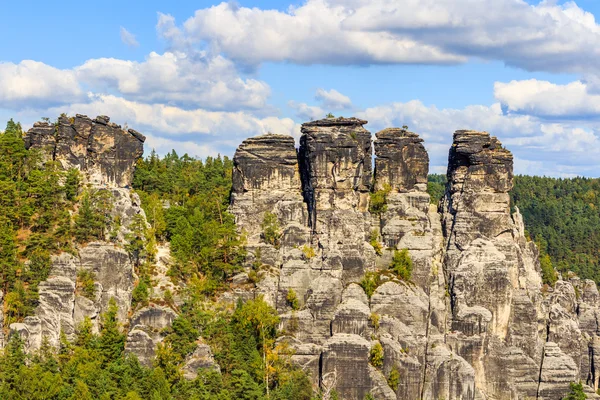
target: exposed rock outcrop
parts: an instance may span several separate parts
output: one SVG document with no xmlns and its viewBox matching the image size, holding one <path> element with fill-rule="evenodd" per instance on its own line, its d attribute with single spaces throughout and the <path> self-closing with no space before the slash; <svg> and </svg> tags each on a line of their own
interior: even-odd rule
<svg viewBox="0 0 600 400">
<path fill-rule="evenodd" d="M 142 156 L 144 136 L 133 130 L 125 131 L 119 126 L 110 122 L 108 117 L 100 116 L 93 120 L 85 116 L 78 115 L 72 119 L 62 115 L 54 125 L 44 122 L 36 123 L 26 134 L 25 140 L 27 149 L 38 151 L 44 161 L 58 161 L 65 170 L 74 168 L 79 170 L 84 181 L 92 192 L 105 191 L 112 204 L 112 220 L 119 221 L 112 233 L 113 237 L 79 246 L 75 255 L 64 253 L 52 256 L 52 266 L 49 278 L 39 284 L 39 304 L 33 316 L 28 317 L 21 323 L 11 324 L 10 329 L 13 333 L 17 332 L 26 339 L 26 351 L 33 351 L 40 347 L 45 337 L 52 347 L 59 347 L 61 331 L 70 339 L 74 339 L 77 327 L 87 318 L 91 319 L 93 331 L 98 332 L 100 315 L 107 310 L 110 300 L 114 299 L 118 307 L 118 319 L 126 325 L 131 304 L 132 292 L 137 279 L 129 253 L 124 248 L 130 225 L 136 215 L 144 215 L 139 197 L 127 188 L 131 183 L 136 162 Z M 80 286 L 78 275 L 84 272 L 94 278 L 94 290 L 84 292 Z"/>
<path fill-rule="evenodd" d="M 145 138 L 142 134 L 132 129 L 123 130 L 121 126 L 110 122 L 110 118 L 105 116 L 99 116 L 92 120 L 86 116 L 77 114 L 73 119 L 62 115 L 55 124 L 44 122 L 37 122 L 27 133 L 25 137 L 25 144 L 28 149 L 38 149 L 45 161 L 55 160 L 59 162 L 64 169 L 76 168 L 84 173 L 89 183 L 112 187 L 123 187 L 131 185 L 135 164 L 143 153 L 143 145 Z"/>
<path fill-rule="evenodd" d="M 599 386 L 598 292 L 593 282 L 559 281 L 554 289 L 542 287 L 537 247 L 526 239 L 522 218 L 517 210 L 511 211 L 509 192 L 512 187 L 512 154 L 486 132 L 456 131 L 449 157 L 447 193 L 437 210 L 427 193 L 428 157 L 420 137 L 404 129 L 386 129 L 375 134 L 375 174 L 370 173 L 372 153 L 370 133 L 362 126 L 367 122 L 353 118 L 337 118 L 304 123 L 297 153 L 291 137 L 268 135 L 246 140 L 236 152 L 231 210 L 241 231 L 248 232 L 249 264 L 263 265 L 255 288 L 235 296 L 263 294 L 279 311 L 286 340 L 295 351 L 294 360 L 310 372 L 314 383 L 326 392 L 335 387 L 343 399 L 362 399 L 369 392 L 377 398 L 418 399 L 532 398 L 545 399 L 561 398 L 568 390 L 568 383 L 581 379 L 590 394 Z M 370 299 L 359 284 L 367 271 L 386 271 L 396 250 L 407 249 L 414 265 L 409 283 L 384 272 Z M 267 211 L 276 214 L 282 238 L 276 245 L 265 242 L 261 225 Z M 375 214 L 369 213 L 371 191 L 385 191 L 386 205 Z M 378 342 L 383 350 L 383 365 L 370 366 L 370 350 Z M 400 377 L 395 394 L 387 384 L 387 378 L 394 369 Z M 292 311 L 287 297 L 293 292 L 301 309 Z"/>
</svg>

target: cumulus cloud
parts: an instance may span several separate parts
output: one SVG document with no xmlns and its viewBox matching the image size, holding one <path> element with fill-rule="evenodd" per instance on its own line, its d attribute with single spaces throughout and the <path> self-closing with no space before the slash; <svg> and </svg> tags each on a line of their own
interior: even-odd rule
<svg viewBox="0 0 600 400">
<path fill-rule="evenodd" d="M 29 60 L 23 60 L 19 64 L 9 63 L 0 63 L 0 107 L 11 109 L 31 107 L 41 107 L 69 103 L 81 99 L 84 93 L 80 86 L 75 73 L 69 70 L 63 70 L 55 68 L 40 62 Z"/>
<path fill-rule="evenodd" d="M 136 47 L 140 45 L 136 39 L 135 35 L 130 32 L 125 28 L 124 27 L 120 27 L 120 35 L 121 41 L 125 44 L 130 47 Z"/>
<path fill-rule="evenodd" d="M 496 99 L 506 106 L 509 111 L 524 113 L 546 117 L 568 118 L 596 116 L 600 116 L 600 95 L 588 92 L 587 85 L 580 81 L 576 81 L 565 85 L 560 85 L 545 81 L 532 79 L 518 81 L 514 80 L 508 83 L 495 82 L 494 87 L 494 95 Z"/>
<path fill-rule="evenodd" d="M 352 103 L 349 97 L 344 95 L 336 90 L 332 89 L 328 91 L 321 88 L 318 88 L 316 92 L 315 98 L 322 102 L 323 107 L 336 110 L 341 109 L 346 109 L 351 107 Z"/>
<path fill-rule="evenodd" d="M 160 31 L 164 32 L 163 37 L 177 44 L 207 42 L 218 51 L 224 52 L 229 57 L 246 64 L 255 65 L 265 61 L 289 61 L 302 64 L 323 63 L 340 65 L 351 64 L 376 63 L 456 63 L 465 61 L 464 57 L 448 53 L 433 45 L 421 43 L 386 32 L 375 32 L 344 29 L 343 21 L 355 11 L 344 5 L 331 4 L 323 0 L 310 0 L 300 7 L 290 7 L 287 12 L 240 7 L 225 2 L 209 8 L 197 10 L 194 15 L 185 22 L 182 29 L 176 28 L 172 17 L 168 16 L 159 17 Z"/>
<path fill-rule="evenodd" d="M 516 173 L 546 175 L 562 175 L 573 174 L 596 175 L 600 167 L 600 140 L 598 131 L 584 121 L 575 121 L 556 123 L 549 123 L 543 119 L 530 115 L 508 114 L 503 112 L 499 102 L 490 106 L 474 105 L 459 109 L 440 109 L 434 106 L 427 106 L 415 100 L 404 103 L 395 103 L 369 108 L 356 115 L 369 121 L 368 128 L 373 132 L 386 127 L 408 125 L 411 130 L 420 134 L 425 140 L 425 144 L 430 155 L 432 171 L 443 171 L 447 163 L 448 150 L 451 143 L 453 132 L 458 129 L 470 129 L 487 131 L 499 138 L 505 146 L 515 154 L 515 169 Z"/>
<path fill-rule="evenodd" d="M 240 109 L 251 108 L 255 109 L 264 107 L 271 90 L 265 82 L 253 79 L 244 79 L 240 77 L 234 64 L 229 60 L 220 55 L 210 56 L 203 52 L 166 52 L 162 55 L 152 51 L 144 62 L 139 62 L 109 58 L 92 59 L 75 68 L 78 78 L 95 88 L 116 90 L 129 99 L 150 102 L 162 101 L 185 106 L 199 106 L 214 110 Z"/>
<path fill-rule="evenodd" d="M 591 13 L 585 11 L 572 2 L 561 4 L 551 1 L 543 1 L 533 6 L 522 0 L 368 0 L 309 0 L 300 6 L 283 11 L 233 6 L 225 2 L 209 8 L 200 9 L 179 28 L 172 17 L 161 17 L 159 23 L 166 39 L 179 44 L 204 43 L 240 62 L 252 65 L 267 61 L 287 61 L 302 64 L 324 63 L 337 64 L 424 63 L 431 64 L 460 63 L 472 58 L 503 61 L 509 65 L 530 70 L 579 73 L 595 75 L 600 58 L 600 27 Z"/>
<path fill-rule="evenodd" d="M 209 56 L 205 52 L 191 51 L 190 53 L 180 52 L 150 53 L 144 62 L 107 58 L 91 59 L 71 69 L 58 69 L 41 62 L 25 60 L 18 64 L 10 63 L 0 63 L 0 107 L 16 110 L 23 107 L 39 107 L 70 103 L 82 100 L 87 90 L 96 93 L 118 93 L 127 99 L 148 102 L 162 102 L 186 108 L 201 107 L 211 110 L 238 110 L 251 109 L 256 110 L 265 108 L 270 92 L 269 85 L 259 80 L 241 77 L 232 61 L 219 55 Z"/>
<path fill-rule="evenodd" d="M 326 113 L 321 107 L 315 106 L 311 106 L 305 103 L 300 103 L 293 101 L 289 101 L 288 106 L 296 111 L 296 115 L 300 120 L 307 121 L 317 120 L 325 117 Z"/>
</svg>

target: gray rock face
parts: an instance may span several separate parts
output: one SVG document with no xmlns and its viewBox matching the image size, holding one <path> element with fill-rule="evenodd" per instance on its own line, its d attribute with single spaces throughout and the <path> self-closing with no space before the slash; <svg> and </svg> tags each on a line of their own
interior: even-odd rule
<svg viewBox="0 0 600 400">
<path fill-rule="evenodd" d="M 582 379 L 589 394 L 599 387 L 600 352 L 598 292 L 593 282 L 559 281 L 554 289 L 542 290 L 538 252 L 534 244 L 526 240 L 524 224 L 518 210 L 511 214 L 509 192 L 512 187 L 512 154 L 486 132 L 456 131 L 449 157 L 447 192 L 438 209 L 431 205 L 427 190 L 428 156 L 418 135 L 399 129 L 386 129 L 377 133 L 375 143 L 375 174 L 371 174 L 372 149 L 369 132 L 363 128 L 364 120 L 340 118 L 304 123 L 297 157 L 292 138 L 270 135 L 246 140 L 236 152 L 231 210 L 241 231 L 248 232 L 249 264 L 263 264 L 262 280 L 245 295 L 237 290 L 235 298 L 262 295 L 279 310 L 284 338 L 295 351 L 294 360 L 311 374 L 314 383 L 327 393 L 335 388 L 343 399 L 361 399 L 367 394 L 386 399 L 520 399 L 524 398 L 553 399 L 565 395 L 570 382 Z M 410 283 L 384 273 L 370 300 L 359 283 L 367 271 L 387 270 L 395 250 L 407 249 L 414 264 Z M 283 235 L 278 247 L 266 244 L 259 228 L 266 211 L 276 214 Z M 369 214 L 369 191 L 387 189 L 386 209 L 378 215 Z M 383 364 L 376 369 L 369 361 L 372 344 L 379 343 L 384 351 Z M 401 377 L 395 392 L 388 386 L 386 378 L 396 369 Z M 294 290 L 300 309 L 292 310 L 285 297 Z M 381 244 L 377 255 L 374 240 Z"/>
<path fill-rule="evenodd" d="M 125 131 L 119 126 L 110 122 L 108 117 L 100 116 L 93 120 L 78 114 L 75 118 L 59 117 L 57 124 L 37 123 L 27 133 L 25 139 L 27 148 L 38 150 L 45 161 L 58 161 L 65 169 L 76 168 L 83 172 L 84 180 L 94 190 L 109 190 L 113 202 L 112 213 L 114 218 L 120 220 L 120 226 L 115 242 L 104 241 L 92 242 L 78 248 L 76 256 L 64 253 L 52 257 L 52 267 L 49 278 L 39 284 L 39 304 L 35 311 L 35 315 L 27 318 L 22 323 L 10 325 L 11 332 L 26 337 L 26 351 L 37 350 L 45 337 L 51 346 L 58 347 L 61 331 L 70 339 L 74 339 L 78 326 L 89 317 L 94 331 L 98 332 L 100 315 L 106 311 L 110 300 L 114 299 L 119 309 L 118 317 L 122 324 L 127 325 L 131 301 L 131 294 L 137 279 L 128 253 L 124 250 L 125 238 L 134 217 L 139 214 L 144 216 L 139 197 L 124 186 L 131 185 L 135 164 L 142 154 L 144 137 L 134 130 Z M 86 298 L 79 286 L 77 276 L 80 271 L 86 271 L 92 274 L 95 280 L 95 294 Z"/>
<path fill-rule="evenodd" d="M 122 249 L 103 242 L 93 242 L 81 249 L 78 257 L 65 253 L 53 257 L 50 277 L 39 285 L 39 304 L 35 312 L 35 316 L 26 318 L 22 324 L 11 324 L 11 331 L 26 332 L 28 339 L 26 349 L 30 352 L 39 348 L 44 337 L 48 338 L 48 343 L 55 348 L 59 347 L 61 330 L 70 341 L 75 338 L 76 330 L 86 317 L 90 318 L 94 331 L 99 331 L 99 316 L 107 310 L 110 298 L 114 298 L 119 308 L 118 318 L 125 324 L 130 305 L 135 276 L 128 254 Z M 77 288 L 77 271 L 86 270 L 95 274 L 95 297 L 90 299 L 82 295 Z"/>
<path fill-rule="evenodd" d="M 73 118 L 61 116 L 56 124 L 38 122 L 26 133 L 25 142 L 28 149 L 39 149 L 44 161 L 55 160 L 60 162 L 64 169 L 76 168 L 84 172 L 89 183 L 114 187 L 123 187 L 131 185 L 135 163 L 143 153 L 143 144 L 145 137 L 138 132 L 132 129 L 125 131 L 120 126 L 110 122 L 109 118 L 105 116 L 99 116 L 93 120 L 81 114 Z"/>
<path fill-rule="evenodd" d="M 155 350 L 158 343 L 162 342 L 163 338 L 161 331 L 170 326 L 177 315 L 172 309 L 160 306 L 152 305 L 138 310 L 131 318 L 130 323 L 131 329 L 128 334 L 125 347 L 126 352 L 134 353 L 138 358 L 141 364 L 150 367 L 155 356 Z"/>
<path fill-rule="evenodd" d="M 411 190 L 418 184 L 427 184 L 427 178 L 429 167 L 429 157 L 422 143 L 424 141 L 416 134 L 403 129 L 393 128 L 389 128 L 376 133 L 375 152 L 377 157 L 375 160 L 375 190 L 381 190 L 387 184 L 394 189 L 401 192 Z"/>
</svg>

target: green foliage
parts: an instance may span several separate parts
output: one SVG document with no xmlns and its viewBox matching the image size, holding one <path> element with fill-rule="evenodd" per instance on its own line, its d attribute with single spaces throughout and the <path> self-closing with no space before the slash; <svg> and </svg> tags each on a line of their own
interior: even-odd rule
<svg viewBox="0 0 600 400">
<path fill-rule="evenodd" d="M 378 286 L 379 286 L 381 282 L 379 273 L 375 272 L 367 271 L 359 284 L 363 289 L 367 295 L 369 300 L 373 294 Z"/>
<path fill-rule="evenodd" d="M 568 395 L 564 397 L 563 396 L 563 400 L 585 400 L 587 397 L 584 392 L 582 383 L 580 382 L 574 383 L 576 382 L 572 382 L 571 384 L 570 382 L 570 391 Z"/>
<path fill-rule="evenodd" d="M 292 309 L 293 310 L 298 310 L 299 308 L 299 302 L 297 298 L 297 296 L 294 290 L 290 288 L 287 293 L 286 298 L 287 303 Z"/>
<path fill-rule="evenodd" d="M 370 194 L 370 198 L 369 211 L 370 213 L 375 215 L 379 215 L 379 216 L 387 211 L 387 196 L 391 191 L 391 187 L 389 184 L 385 184 L 383 189 L 374 192 Z"/>
<path fill-rule="evenodd" d="M 542 274 L 542 279 L 543 283 L 553 287 L 558 279 L 558 273 L 554 268 L 550 257 L 547 253 L 540 256 L 540 263 Z"/>
<path fill-rule="evenodd" d="M 376 400 L 374 396 L 370 393 L 368 393 L 364 396 L 364 400 Z"/>
<path fill-rule="evenodd" d="M 388 384 L 393 391 L 397 392 L 400 380 L 400 374 L 398 369 L 396 365 L 394 365 L 391 370 L 389 375 L 387 379 Z"/>
<path fill-rule="evenodd" d="M 134 265 L 139 267 L 142 261 L 146 260 L 151 261 L 155 253 L 155 248 L 154 235 L 147 226 L 144 217 L 140 214 L 136 214 L 127 228 L 131 231 L 126 236 L 127 243 L 125 248 L 129 253 L 134 263 Z"/>
<path fill-rule="evenodd" d="M 384 357 L 384 353 L 382 345 L 378 342 L 376 342 L 372 347 L 370 351 L 369 358 L 370 363 L 374 366 L 374 367 L 379 368 L 383 367 Z"/>
<path fill-rule="evenodd" d="M 78 184 L 72 171 L 64 172 L 57 162 L 44 160 L 39 150 L 26 151 L 21 125 L 10 119 L 4 132 L 0 132 L 0 288 L 4 293 L 5 326 L 14 322 L 20 322 L 26 316 L 31 314 L 37 305 L 38 297 L 37 293 L 39 282 L 47 279 L 50 267 L 50 255 L 65 250 L 69 251 L 72 247 L 71 217 L 70 212 L 73 208 Z"/>
<path fill-rule="evenodd" d="M 313 247 L 309 245 L 305 245 L 302 247 L 302 251 L 305 259 L 309 260 L 317 255 Z"/>
<path fill-rule="evenodd" d="M 281 238 L 281 233 L 278 219 L 276 214 L 270 212 L 266 212 L 261 226 L 263 233 L 263 238 L 265 242 L 274 246 L 277 248 L 279 247 Z"/>
<path fill-rule="evenodd" d="M 224 285 L 226 279 L 241 269 L 241 263 L 245 257 L 244 240 L 237 232 L 233 216 L 227 212 L 232 183 L 231 176 L 233 164 L 227 157 L 208 158 L 203 161 L 185 155 L 181 157 L 174 151 L 161 158 L 153 151 L 146 159 L 138 161 L 133 183 L 134 188 L 140 196 L 150 227 L 147 239 L 150 244 L 154 236 L 160 241 L 170 241 L 172 254 L 176 260 L 170 271 L 171 277 L 189 284 L 192 279 L 203 282 L 204 290 L 213 293 Z"/>
<path fill-rule="evenodd" d="M 335 117 L 330 111 L 326 116 L 327 119 L 331 119 L 335 118 Z"/>
<path fill-rule="evenodd" d="M 371 313 L 370 316 L 370 320 L 376 332 L 379 328 L 380 324 L 380 315 L 376 313 Z"/>
<path fill-rule="evenodd" d="M 411 278 L 413 266 L 412 261 L 409 254 L 407 249 L 400 250 L 402 251 L 395 250 L 393 257 L 392 262 L 389 268 L 395 273 L 397 277 L 405 281 L 409 281 Z"/>
<path fill-rule="evenodd" d="M 430 196 L 430 200 L 431 204 L 437 204 L 445 194 L 445 189 L 447 181 L 446 175 L 438 174 L 430 174 L 428 177 L 427 191 Z"/>
<path fill-rule="evenodd" d="M 143 275 L 140 279 L 132 292 L 132 308 L 136 308 L 139 306 L 144 306 L 148 305 L 148 300 L 149 300 L 151 284 L 150 279 L 147 275 Z"/>
<path fill-rule="evenodd" d="M 96 292 L 95 284 L 95 274 L 91 271 L 81 269 L 77 272 L 76 283 L 76 290 L 85 297 L 94 300 Z"/>
<path fill-rule="evenodd" d="M 519 208 L 530 236 L 539 246 L 541 255 L 548 254 L 553 266 L 560 272 L 571 270 L 583 279 L 591 279 L 600 283 L 600 229 L 600 179 L 583 178 L 581 177 L 569 179 L 541 177 L 515 176 L 514 187 L 511 193 L 512 204 Z M 550 273 L 547 281 L 553 281 Z"/>
<path fill-rule="evenodd" d="M 381 243 L 380 243 L 378 239 L 379 237 L 379 233 L 377 229 L 374 229 L 370 231 L 369 240 L 370 245 L 373 247 L 377 255 L 382 255 L 383 247 Z"/>
<path fill-rule="evenodd" d="M 74 234 L 78 243 L 84 244 L 93 240 L 103 240 L 112 223 L 111 213 L 113 205 L 113 197 L 110 191 L 104 190 L 86 190 L 83 194 L 75 221 Z"/>
</svg>

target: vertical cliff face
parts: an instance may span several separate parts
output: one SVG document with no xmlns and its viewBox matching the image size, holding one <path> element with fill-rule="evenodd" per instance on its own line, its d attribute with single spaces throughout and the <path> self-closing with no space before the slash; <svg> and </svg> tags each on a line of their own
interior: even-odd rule
<svg viewBox="0 0 600 400">
<path fill-rule="evenodd" d="M 295 351 L 294 359 L 311 373 L 314 383 L 326 392 L 334 387 L 343 399 L 362 399 L 368 392 L 380 399 L 476 399 L 561 398 L 568 390 L 569 383 L 580 379 L 589 385 L 588 392 L 598 388 L 598 292 L 592 281 L 561 281 L 543 293 L 536 245 L 526 239 L 523 221 L 517 209 L 512 212 L 508 194 L 512 186 L 512 154 L 486 132 L 456 131 L 449 156 L 447 192 L 439 207 L 431 204 L 427 189 L 428 157 L 420 137 L 409 131 L 393 128 L 378 132 L 374 141 L 375 171 L 371 172 L 372 159 L 371 136 L 364 128 L 365 121 L 341 118 L 304 123 L 297 158 L 291 137 L 269 135 L 246 140 L 236 152 L 231 212 L 235 214 L 239 228 L 248 233 L 249 264 L 259 255 L 263 268 L 254 292 L 237 292 L 237 296 L 263 295 L 279 310 L 286 339 Z M 409 282 L 388 273 L 395 250 L 407 249 L 414 264 Z M 260 225 L 267 211 L 276 214 L 282 234 L 277 246 L 265 242 Z M 386 191 L 386 206 L 376 214 L 369 213 L 370 192 Z M 375 273 L 378 279 L 368 296 L 363 287 L 366 273 Z M 370 362 L 370 352 L 377 345 L 383 349 L 383 364 Z M 400 379 L 395 392 L 386 382 L 393 369 L 399 371 Z M 299 309 L 293 311 L 286 298 L 292 291 L 299 299 Z"/>
<path fill-rule="evenodd" d="M 113 233 L 116 238 L 96 241 L 78 247 L 75 255 L 64 253 L 52 256 L 52 266 L 49 278 L 39 285 L 39 305 L 33 315 L 25 318 L 24 322 L 11 324 L 10 329 L 12 333 L 18 332 L 24 340 L 28 351 L 39 349 L 45 337 L 53 347 L 59 347 L 61 331 L 69 339 L 73 339 L 78 325 L 90 317 L 94 331 L 98 331 L 100 315 L 107 310 L 110 299 L 114 299 L 119 309 L 119 320 L 126 322 L 131 304 L 131 294 L 137 279 L 129 254 L 124 248 L 126 234 L 130 232 L 129 226 L 137 214 L 144 216 L 139 197 L 128 188 L 131 184 L 136 163 L 143 153 L 144 136 L 133 130 L 123 131 L 120 126 L 109 122 L 109 117 L 99 116 L 93 120 L 81 114 L 72 118 L 61 116 L 56 124 L 41 122 L 35 123 L 25 136 L 25 144 L 32 154 L 38 153 L 43 161 L 58 161 L 64 170 L 74 168 L 79 170 L 83 181 L 91 192 L 105 192 L 112 205 L 112 219 L 121 221 Z M 85 296 L 78 284 L 78 275 L 83 271 L 94 277 L 94 296 Z"/>
</svg>

